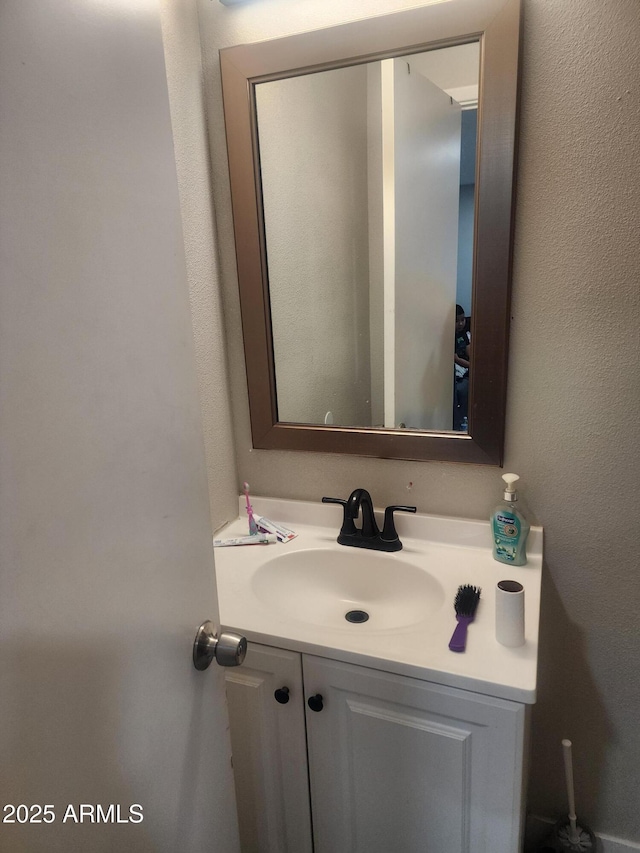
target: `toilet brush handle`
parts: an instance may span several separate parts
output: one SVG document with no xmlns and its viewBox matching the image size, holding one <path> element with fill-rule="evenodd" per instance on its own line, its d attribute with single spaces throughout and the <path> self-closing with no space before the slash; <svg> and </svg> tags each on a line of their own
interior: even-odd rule
<svg viewBox="0 0 640 853">
<path fill-rule="evenodd" d="M 566 782 L 569 807 L 569 812 L 568 816 L 571 829 L 570 838 L 571 844 L 576 844 L 579 840 L 579 834 L 577 828 L 577 819 L 575 807 L 575 798 L 573 774 L 572 759 L 572 741 L 563 738 L 562 743 Z"/>
</svg>

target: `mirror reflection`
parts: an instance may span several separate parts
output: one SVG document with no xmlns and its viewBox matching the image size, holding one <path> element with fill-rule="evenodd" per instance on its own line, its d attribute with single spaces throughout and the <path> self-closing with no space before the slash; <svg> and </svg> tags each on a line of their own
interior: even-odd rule
<svg viewBox="0 0 640 853">
<path fill-rule="evenodd" d="M 436 431 L 467 430 L 472 290 L 479 44 L 473 43 L 257 84 L 255 90 L 271 320 L 279 422 Z"/>
</svg>

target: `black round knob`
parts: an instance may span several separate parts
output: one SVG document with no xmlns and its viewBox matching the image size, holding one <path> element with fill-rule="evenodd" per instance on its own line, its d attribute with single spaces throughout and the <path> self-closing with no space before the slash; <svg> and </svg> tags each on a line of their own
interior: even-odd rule
<svg viewBox="0 0 640 853">
<path fill-rule="evenodd" d="M 315 712 L 320 712 L 323 708 L 323 698 L 321 694 L 316 694 L 308 698 L 308 705 L 311 710 Z"/>
<path fill-rule="evenodd" d="M 286 704 L 290 699 L 288 687 L 281 687 L 283 688 L 275 689 L 274 696 L 277 702 L 281 704 Z"/>
</svg>

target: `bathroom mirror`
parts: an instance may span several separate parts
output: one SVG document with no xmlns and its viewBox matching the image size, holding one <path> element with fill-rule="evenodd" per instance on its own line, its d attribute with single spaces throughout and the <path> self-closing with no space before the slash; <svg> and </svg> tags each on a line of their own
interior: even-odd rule
<svg viewBox="0 0 640 853">
<path fill-rule="evenodd" d="M 447 0 L 424 7 L 270 41 L 227 48 L 220 54 L 252 436 L 255 448 L 310 450 L 403 459 L 427 459 L 501 464 L 504 433 L 520 19 L 520 0 Z M 461 334 L 469 343 L 470 371 L 454 366 L 454 344 Z M 456 304 L 462 305 L 467 316 L 456 328 Z"/>
</svg>

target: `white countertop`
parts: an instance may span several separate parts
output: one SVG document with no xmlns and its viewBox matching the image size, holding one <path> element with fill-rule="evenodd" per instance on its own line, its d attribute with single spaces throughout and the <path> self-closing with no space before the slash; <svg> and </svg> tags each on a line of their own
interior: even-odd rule
<svg viewBox="0 0 640 853">
<path fill-rule="evenodd" d="M 335 543 L 343 519 L 341 506 L 255 497 L 252 501 L 255 517 L 264 516 L 290 527 L 299 535 L 288 543 L 214 548 L 221 628 L 242 633 L 250 641 L 339 660 L 528 704 L 536 701 L 536 685 L 542 554 L 542 528 L 532 526 L 527 545 L 528 563 L 523 567 L 507 566 L 492 559 L 490 522 L 417 514 L 396 514 L 396 524 L 404 549 L 384 556 L 389 560 L 407 561 L 422 567 L 439 580 L 445 592 L 444 602 L 418 622 L 398 628 L 376 629 L 372 623 L 321 626 L 305 623 L 283 608 L 273 609 L 255 594 L 253 582 L 257 569 L 274 555 L 335 547 L 341 551 L 362 551 Z M 525 589 L 525 645 L 507 649 L 495 640 L 495 584 L 506 579 L 519 581 Z M 482 587 L 482 593 L 474 621 L 469 627 L 465 653 L 451 652 L 447 646 L 456 624 L 453 604 L 458 587 L 464 583 Z M 216 533 L 216 539 L 248 535 L 248 526 L 243 497 L 239 500 L 240 517 Z"/>
</svg>

